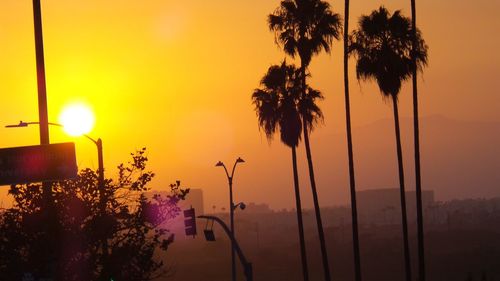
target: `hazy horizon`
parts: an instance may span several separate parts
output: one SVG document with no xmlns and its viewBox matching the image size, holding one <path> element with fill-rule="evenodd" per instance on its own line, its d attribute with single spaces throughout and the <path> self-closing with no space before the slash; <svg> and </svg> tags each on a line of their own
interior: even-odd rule
<svg viewBox="0 0 500 281">
<path fill-rule="evenodd" d="M 494 172 L 500 169 L 500 151 L 496 150 L 496 144 L 500 142 L 500 122 L 494 121 L 457 120 L 451 119 L 441 114 L 421 116 L 422 144 L 423 189 L 434 191 L 435 201 L 449 201 L 455 199 L 500 197 L 500 189 L 498 189 L 499 175 Z M 391 188 L 398 189 L 397 174 L 393 173 L 397 166 L 394 143 L 384 140 L 393 133 L 393 118 L 383 118 L 365 125 L 353 127 L 355 156 L 357 171 L 357 191 Z M 327 150 L 329 145 L 333 148 L 325 155 L 317 155 L 315 159 L 318 170 L 318 186 L 321 197 L 320 202 L 322 207 L 350 205 L 347 178 L 343 179 L 343 174 L 347 173 L 347 156 L 344 150 L 345 145 L 345 137 L 342 133 L 332 132 L 325 134 L 321 134 L 312 140 L 313 149 Z M 239 194 L 239 185 L 247 181 L 258 182 L 264 179 L 253 177 L 251 172 L 245 171 L 249 165 L 252 170 L 259 169 L 249 159 L 259 162 L 271 161 L 277 153 L 272 150 L 279 146 L 286 158 L 290 152 L 280 144 L 274 142 L 268 146 L 268 154 L 246 158 L 247 162 L 238 167 L 235 183 L 235 200 L 247 203 L 266 204 L 273 210 L 294 209 L 293 198 L 281 198 L 279 194 L 272 196 L 255 196 L 249 199 Z M 410 117 L 400 116 L 402 130 L 404 158 L 408 192 L 414 190 L 413 167 L 413 158 L 412 121 Z M 298 150 L 299 160 L 299 167 L 302 177 L 300 182 L 304 210 L 313 208 L 307 177 L 307 168 L 303 148 L 299 146 Z M 213 205 L 227 209 L 226 198 L 218 198 L 222 203 L 214 203 L 210 189 L 204 186 L 189 185 L 189 180 L 181 180 L 181 186 L 202 189 L 204 196 L 205 211 L 210 212 Z M 292 192 L 291 172 L 286 164 L 279 171 L 280 178 L 273 180 L 281 182 L 279 189 Z M 452 165 L 445 167 L 440 164 L 452 160 L 473 161 L 474 165 L 469 164 L 465 167 L 456 162 Z M 481 147 L 483 154 L 472 155 L 466 151 L 472 147 Z M 218 189 L 222 192 L 228 187 L 223 174 Z M 5 195 L 9 187 L 4 185 L 1 198 L 6 205 L 9 200 Z M 167 190 L 165 188 L 159 188 L 155 178 L 152 183 L 153 191 Z M 335 168 L 328 167 L 330 157 L 336 157 Z M 266 171 L 265 177 L 272 177 L 273 171 Z M 433 158 L 433 163 L 427 160 L 436 153 L 441 153 Z M 456 173 L 457 179 L 453 180 L 450 173 Z M 370 136 L 369 145 L 363 142 Z M 475 181 L 483 184 L 483 186 L 474 185 Z M 214 166 L 214 172 L 222 172 Z M 289 204 L 279 204 L 285 200 Z M 480 166 L 481 162 L 489 167 Z M 263 142 L 267 141 L 263 135 Z M 154 159 L 154 155 L 148 156 Z M 466 168 L 470 169 L 468 174 Z"/>
</svg>

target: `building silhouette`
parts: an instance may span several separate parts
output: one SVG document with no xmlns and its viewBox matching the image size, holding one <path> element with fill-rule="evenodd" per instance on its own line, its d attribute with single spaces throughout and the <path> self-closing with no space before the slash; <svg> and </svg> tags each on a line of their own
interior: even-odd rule
<svg viewBox="0 0 500 281">
<path fill-rule="evenodd" d="M 358 210 L 361 223 L 390 224 L 399 223 L 401 215 L 401 205 L 400 190 L 397 188 L 388 188 L 384 189 L 374 189 L 359 191 L 356 192 Z M 405 194 L 407 209 L 407 213 L 410 223 L 413 219 L 416 215 L 416 195 L 415 191 L 406 191 Z M 434 204 L 434 191 L 430 190 L 422 190 L 422 205 L 424 210 L 428 208 Z"/>
</svg>

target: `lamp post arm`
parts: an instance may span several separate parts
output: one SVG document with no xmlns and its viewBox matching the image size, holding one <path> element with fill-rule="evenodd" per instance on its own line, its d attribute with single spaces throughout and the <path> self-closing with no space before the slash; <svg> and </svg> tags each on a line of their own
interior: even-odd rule
<svg viewBox="0 0 500 281">
<path fill-rule="evenodd" d="M 57 126 L 61 127 L 65 128 L 64 127 L 63 125 L 58 123 L 48 122 L 49 125 Z M 26 122 L 26 124 L 40 124 L 40 122 Z"/>
<path fill-rule="evenodd" d="M 102 144 L 99 144 L 100 141 L 101 143 L 100 139 L 101 141 L 100 137 L 98 140 L 93 139 L 93 138 L 86 134 L 84 134 L 82 135 L 91 141 L 99 147 L 100 145 L 102 148 Z"/>
<path fill-rule="evenodd" d="M 22 121 L 16 126 L 20 127 L 30 125 L 40 125 L 40 122 L 36 121 L 32 122 L 24 122 Z M 98 146 L 99 146 L 98 141 L 86 134 L 82 134 L 82 136 L 86 137 L 88 139 Z M 52 122 L 48 122 L 48 125 L 56 126 L 64 128 L 64 125 L 57 123 Z M 10 126 L 8 127 L 16 127 L 14 126 L 8 125 Z"/>
<path fill-rule="evenodd" d="M 226 167 L 224 163 L 222 163 L 222 167 L 224 168 L 228 181 L 229 182 L 231 182 L 232 176 L 230 176 Z"/>
<path fill-rule="evenodd" d="M 233 166 L 231 174 L 231 180 L 233 178 L 236 166 L 238 163 L 238 161 L 236 160 Z"/>
<path fill-rule="evenodd" d="M 227 235 L 231 240 L 231 241 L 234 246 L 234 248 L 238 255 L 242 265 L 245 271 L 245 274 L 247 278 L 247 281 L 253 281 L 252 266 L 248 261 L 244 255 L 236 240 L 227 226 L 221 219 L 215 216 L 203 215 L 197 217 L 199 218 L 210 219 L 211 219 L 219 224 L 223 229 Z"/>
</svg>

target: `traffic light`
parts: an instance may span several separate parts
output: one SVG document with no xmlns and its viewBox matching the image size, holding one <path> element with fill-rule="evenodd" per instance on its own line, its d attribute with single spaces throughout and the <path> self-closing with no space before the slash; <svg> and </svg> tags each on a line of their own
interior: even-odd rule
<svg viewBox="0 0 500 281">
<path fill-rule="evenodd" d="M 205 237 L 207 241 L 216 241 L 215 236 L 215 235 L 212 229 L 205 229 L 204 232 Z"/>
<path fill-rule="evenodd" d="M 196 220 L 195 209 L 193 208 L 189 208 L 191 209 L 184 210 L 184 215 L 185 221 L 184 219 L 185 229 L 185 234 L 188 236 L 194 236 L 197 234 L 196 225 Z"/>
</svg>

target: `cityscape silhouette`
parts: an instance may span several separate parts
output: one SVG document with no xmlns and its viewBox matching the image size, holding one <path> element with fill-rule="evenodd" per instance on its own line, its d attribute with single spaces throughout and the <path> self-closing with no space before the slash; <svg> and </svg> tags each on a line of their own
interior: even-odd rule
<svg viewBox="0 0 500 281">
<path fill-rule="evenodd" d="M 10 0 L 0 4 L 0 37 L 2 41 L 2 94 L 0 158 L 0 281 L 87 281 L 196 280 L 411 281 L 500 280 L 500 116 L 499 54 L 497 50 L 500 2 L 481 0 L 475 2 L 398 0 L 339 1 L 323 0 L 187 1 L 130 1 Z"/>
</svg>

